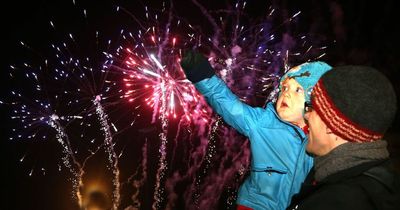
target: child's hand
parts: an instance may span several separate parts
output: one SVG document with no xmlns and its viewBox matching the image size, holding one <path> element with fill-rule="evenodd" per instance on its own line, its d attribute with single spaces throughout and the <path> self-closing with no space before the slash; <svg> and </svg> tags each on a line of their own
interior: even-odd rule
<svg viewBox="0 0 400 210">
<path fill-rule="evenodd" d="M 184 56 L 181 61 L 180 64 L 186 75 L 187 79 L 194 83 L 198 82 L 206 78 L 208 78 L 212 77 L 215 73 L 213 69 L 205 56 L 198 52 L 194 50 L 190 50 L 185 53 Z"/>
</svg>

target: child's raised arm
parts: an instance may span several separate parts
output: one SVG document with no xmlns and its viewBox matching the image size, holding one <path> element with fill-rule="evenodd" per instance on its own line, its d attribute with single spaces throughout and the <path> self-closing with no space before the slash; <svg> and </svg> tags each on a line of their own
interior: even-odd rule
<svg viewBox="0 0 400 210">
<path fill-rule="evenodd" d="M 261 119 L 262 113 L 264 113 L 264 109 L 260 108 L 254 108 L 241 101 L 227 86 L 220 78 L 216 76 L 214 70 L 206 58 L 200 53 L 193 51 L 189 51 L 181 61 L 181 65 L 188 79 L 194 83 L 196 88 L 201 92 L 213 109 L 215 111 L 224 119 L 224 121 L 241 133 L 247 136 L 249 136 L 250 129 L 256 125 Z"/>
</svg>

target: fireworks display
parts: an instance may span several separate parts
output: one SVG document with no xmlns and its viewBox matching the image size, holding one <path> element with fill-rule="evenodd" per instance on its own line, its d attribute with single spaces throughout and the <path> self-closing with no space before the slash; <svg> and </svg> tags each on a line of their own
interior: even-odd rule
<svg viewBox="0 0 400 210">
<path fill-rule="evenodd" d="M 293 65 L 325 58 L 327 49 L 334 45 L 334 40 L 299 30 L 302 10 L 288 9 L 273 2 L 255 1 L 231 1 L 209 5 L 199 0 L 183 1 L 127 1 L 102 3 L 96 6 L 85 1 L 74 0 L 61 3 L 67 10 L 60 14 L 48 8 L 49 14 L 43 23 L 48 39 L 43 37 L 39 43 L 30 44 L 30 37 L 25 37 L 13 46 L 23 52 L 13 62 L 7 64 L 7 87 L 0 99 L 1 107 L 7 114 L 10 122 L 7 140 L 17 148 L 10 161 L 19 168 L 20 177 L 37 180 L 42 185 L 47 185 L 48 177 L 60 177 L 48 189 L 54 189 L 63 204 L 47 204 L 62 209 L 235 209 L 237 190 L 247 173 L 250 161 L 249 142 L 244 137 L 228 126 L 215 114 L 185 75 L 179 63 L 186 51 L 196 49 L 206 54 L 216 72 L 244 102 L 254 106 L 263 106 L 266 102 L 275 100 L 280 76 Z M 73 24 L 63 27 L 69 18 Z"/>
</svg>

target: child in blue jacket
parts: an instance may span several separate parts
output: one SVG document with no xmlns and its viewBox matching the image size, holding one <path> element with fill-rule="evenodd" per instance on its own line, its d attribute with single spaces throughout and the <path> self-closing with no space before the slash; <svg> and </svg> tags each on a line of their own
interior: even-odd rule
<svg viewBox="0 0 400 210">
<path fill-rule="evenodd" d="M 327 64 L 323 62 L 305 63 L 288 71 L 281 79 L 279 96 L 276 104 L 268 103 L 265 108 L 252 107 L 241 101 L 234 95 L 223 81 L 215 73 L 207 59 L 201 54 L 191 50 L 182 58 L 181 65 L 187 77 L 203 95 L 212 107 L 227 123 L 249 139 L 251 152 L 251 172 L 239 189 L 237 201 L 238 209 L 249 209 L 260 210 L 271 209 L 275 210 L 284 209 L 289 205 L 292 196 L 298 192 L 303 181 L 313 165 L 313 159 L 304 151 L 307 140 L 306 134 L 307 130 L 303 116 L 305 103 L 310 101 L 309 94 L 321 75 L 332 68 Z"/>
</svg>

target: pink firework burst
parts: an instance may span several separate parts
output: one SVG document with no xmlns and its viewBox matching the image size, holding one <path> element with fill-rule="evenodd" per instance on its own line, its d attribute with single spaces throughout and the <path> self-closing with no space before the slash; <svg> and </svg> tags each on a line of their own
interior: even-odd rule
<svg viewBox="0 0 400 210">
<path fill-rule="evenodd" d="M 135 107 L 144 105 L 153 109 L 153 119 L 164 110 L 165 116 L 169 119 L 181 119 L 190 122 L 197 118 L 207 122 L 209 121 L 205 102 L 195 89 L 192 83 L 186 79 L 184 73 L 179 64 L 182 54 L 182 50 L 178 45 L 182 46 L 188 43 L 180 43 L 176 37 L 169 37 L 164 41 L 152 34 L 153 30 L 150 28 L 142 35 L 140 30 L 136 38 L 131 34 L 128 36 L 133 39 L 134 43 L 126 44 L 131 47 L 119 48 L 118 54 L 121 58 L 118 65 L 112 65 L 117 69 L 123 72 L 124 76 L 123 80 L 124 88 L 124 93 L 123 97 L 129 102 L 135 104 Z"/>
</svg>

